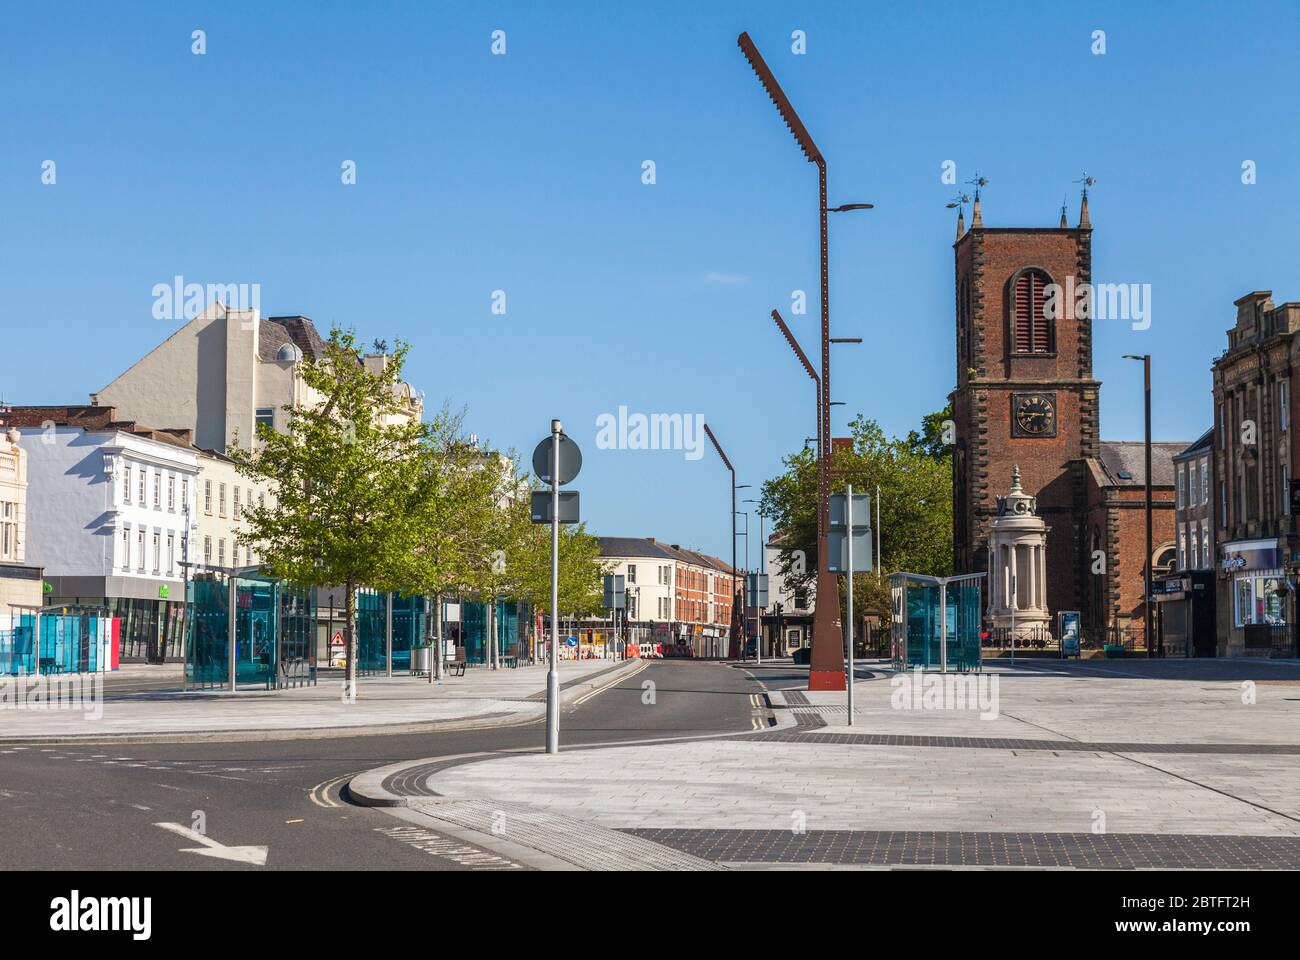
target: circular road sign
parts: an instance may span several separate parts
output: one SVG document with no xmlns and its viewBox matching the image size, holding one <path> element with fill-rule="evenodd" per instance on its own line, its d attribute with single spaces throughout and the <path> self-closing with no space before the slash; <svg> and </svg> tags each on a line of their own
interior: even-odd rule
<svg viewBox="0 0 1300 960">
<path fill-rule="evenodd" d="M 578 444 L 566 435 L 561 434 L 559 438 L 559 452 L 558 485 L 569 484 L 579 473 L 582 465 L 582 457 Z M 534 452 L 532 462 L 534 474 L 544 483 L 551 483 L 550 470 L 552 439 L 548 436 L 539 443 Z"/>
</svg>

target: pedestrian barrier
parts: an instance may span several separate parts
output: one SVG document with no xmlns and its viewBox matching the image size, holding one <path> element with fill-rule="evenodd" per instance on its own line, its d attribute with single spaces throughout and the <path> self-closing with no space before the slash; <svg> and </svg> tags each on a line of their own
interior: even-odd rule
<svg viewBox="0 0 1300 960">
<path fill-rule="evenodd" d="M 0 674 L 15 675 L 88 673 L 117 668 L 114 645 L 117 620 L 104 615 L 101 608 L 60 607 L 46 610 L 32 610 L 10 615 L 0 622 Z"/>
</svg>

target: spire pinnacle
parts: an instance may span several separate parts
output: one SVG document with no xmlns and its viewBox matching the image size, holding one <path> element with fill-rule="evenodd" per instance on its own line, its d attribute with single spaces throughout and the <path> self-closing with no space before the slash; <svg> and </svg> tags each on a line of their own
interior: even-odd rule
<svg viewBox="0 0 1300 960">
<path fill-rule="evenodd" d="M 989 181 L 985 178 L 977 173 L 976 177 L 968 182 L 975 186 L 973 205 L 973 211 L 971 225 L 971 229 L 983 228 L 982 210 L 981 203 L 981 188 L 987 185 Z"/>
<path fill-rule="evenodd" d="M 1081 192 L 1081 210 L 1080 215 L 1079 228 L 1084 229 L 1091 229 L 1091 224 L 1088 206 L 1088 189 L 1096 183 L 1096 179 L 1091 177 L 1085 172 L 1082 178 L 1074 182 L 1083 184 Z"/>
<path fill-rule="evenodd" d="M 1021 483 L 1021 474 L 1018 464 L 1013 464 L 1011 495 L 1023 495 L 1023 490 Z"/>
<path fill-rule="evenodd" d="M 1060 214 L 1060 222 L 1059 224 L 1060 228 L 1068 228 L 1067 215 L 1067 207 L 1066 200 L 1063 198 Z"/>
<path fill-rule="evenodd" d="M 963 211 L 959 208 L 956 230 L 956 239 L 960 240 L 965 233 L 964 216 Z"/>
</svg>

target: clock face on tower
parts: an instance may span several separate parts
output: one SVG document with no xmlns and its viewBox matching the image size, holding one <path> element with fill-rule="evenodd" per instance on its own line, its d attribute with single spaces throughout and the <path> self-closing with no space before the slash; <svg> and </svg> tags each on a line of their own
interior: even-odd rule
<svg viewBox="0 0 1300 960">
<path fill-rule="evenodd" d="M 1057 430 L 1055 395 L 1043 393 L 1012 394 L 1012 435 L 1019 437 L 1055 437 Z"/>
</svg>

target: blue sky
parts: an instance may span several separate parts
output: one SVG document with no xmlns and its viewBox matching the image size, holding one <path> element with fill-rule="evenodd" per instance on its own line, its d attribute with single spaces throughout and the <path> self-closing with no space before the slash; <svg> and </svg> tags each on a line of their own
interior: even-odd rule
<svg viewBox="0 0 1300 960">
<path fill-rule="evenodd" d="M 1093 348 L 1105 439 L 1141 437 L 1140 370 L 1120 354 L 1153 353 L 1156 438 L 1192 440 L 1210 424 L 1209 363 L 1223 348 L 1237 296 L 1272 288 L 1277 302 L 1300 299 L 1300 138 L 1295 57 L 1300 38 L 1298 3 L 1189 4 L 751 3 L 286 3 L 6 3 L 0 42 L 0 254 L 6 291 L 0 309 L 6 355 L 0 396 L 15 403 L 81 402 L 175 328 L 151 317 L 153 285 L 180 274 L 190 281 L 259 283 L 264 314 L 301 314 L 414 345 L 408 375 L 432 404 L 467 405 L 472 430 L 526 454 L 558 415 L 584 449 L 582 512 L 599 533 L 650 536 L 727 554 L 728 478 L 713 454 L 691 461 L 680 452 L 596 450 L 596 417 L 618 411 L 704 414 L 726 447 L 742 481 L 759 485 L 814 428 L 811 386 L 770 322 L 769 310 L 781 308 L 810 352 L 816 345 L 817 234 L 815 169 L 802 158 L 734 43 L 748 29 L 829 160 L 831 202 L 872 201 L 877 209 L 831 221 L 833 333 L 869 341 L 834 354 L 835 434 L 859 410 L 902 434 L 943 403 L 954 382 L 950 187 L 939 180 L 943 161 L 955 161 L 960 180 L 984 174 L 988 226 L 1054 225 L 1065 194 L 1075 222 L 1081 173 L 1098 178 L 1091 200 L 1096 280 L 1152 284 L 1152 326 L 1143 332 L 1116 321 L 1096 324 Z M 810 291 L 808 316 L 789 315 L 793 289 Z M 491 55 L 491 31 L 506 31 L 506 56 Z M 56 160 L 57 185 L 41 185 L 41 163 Z M 206 30 L 207 54 L 190 53 L 192 30 Z M 357 184 L 340 184 L 342 161 L 356 161 Z M 807 54 L 791 53 L 791 31 L 806 31 Z M 1258 183 L 1241 184 L 1242 161 L 1256 162 Z M 490 312 L 496 289 L 507 292 L 506 316 Z M 1095 29 L 1106 31 L 1106 55 L 1090 52 Z M 641 183 L 642 161 L 654 160 L 657 183 Z"/>
</svg>

